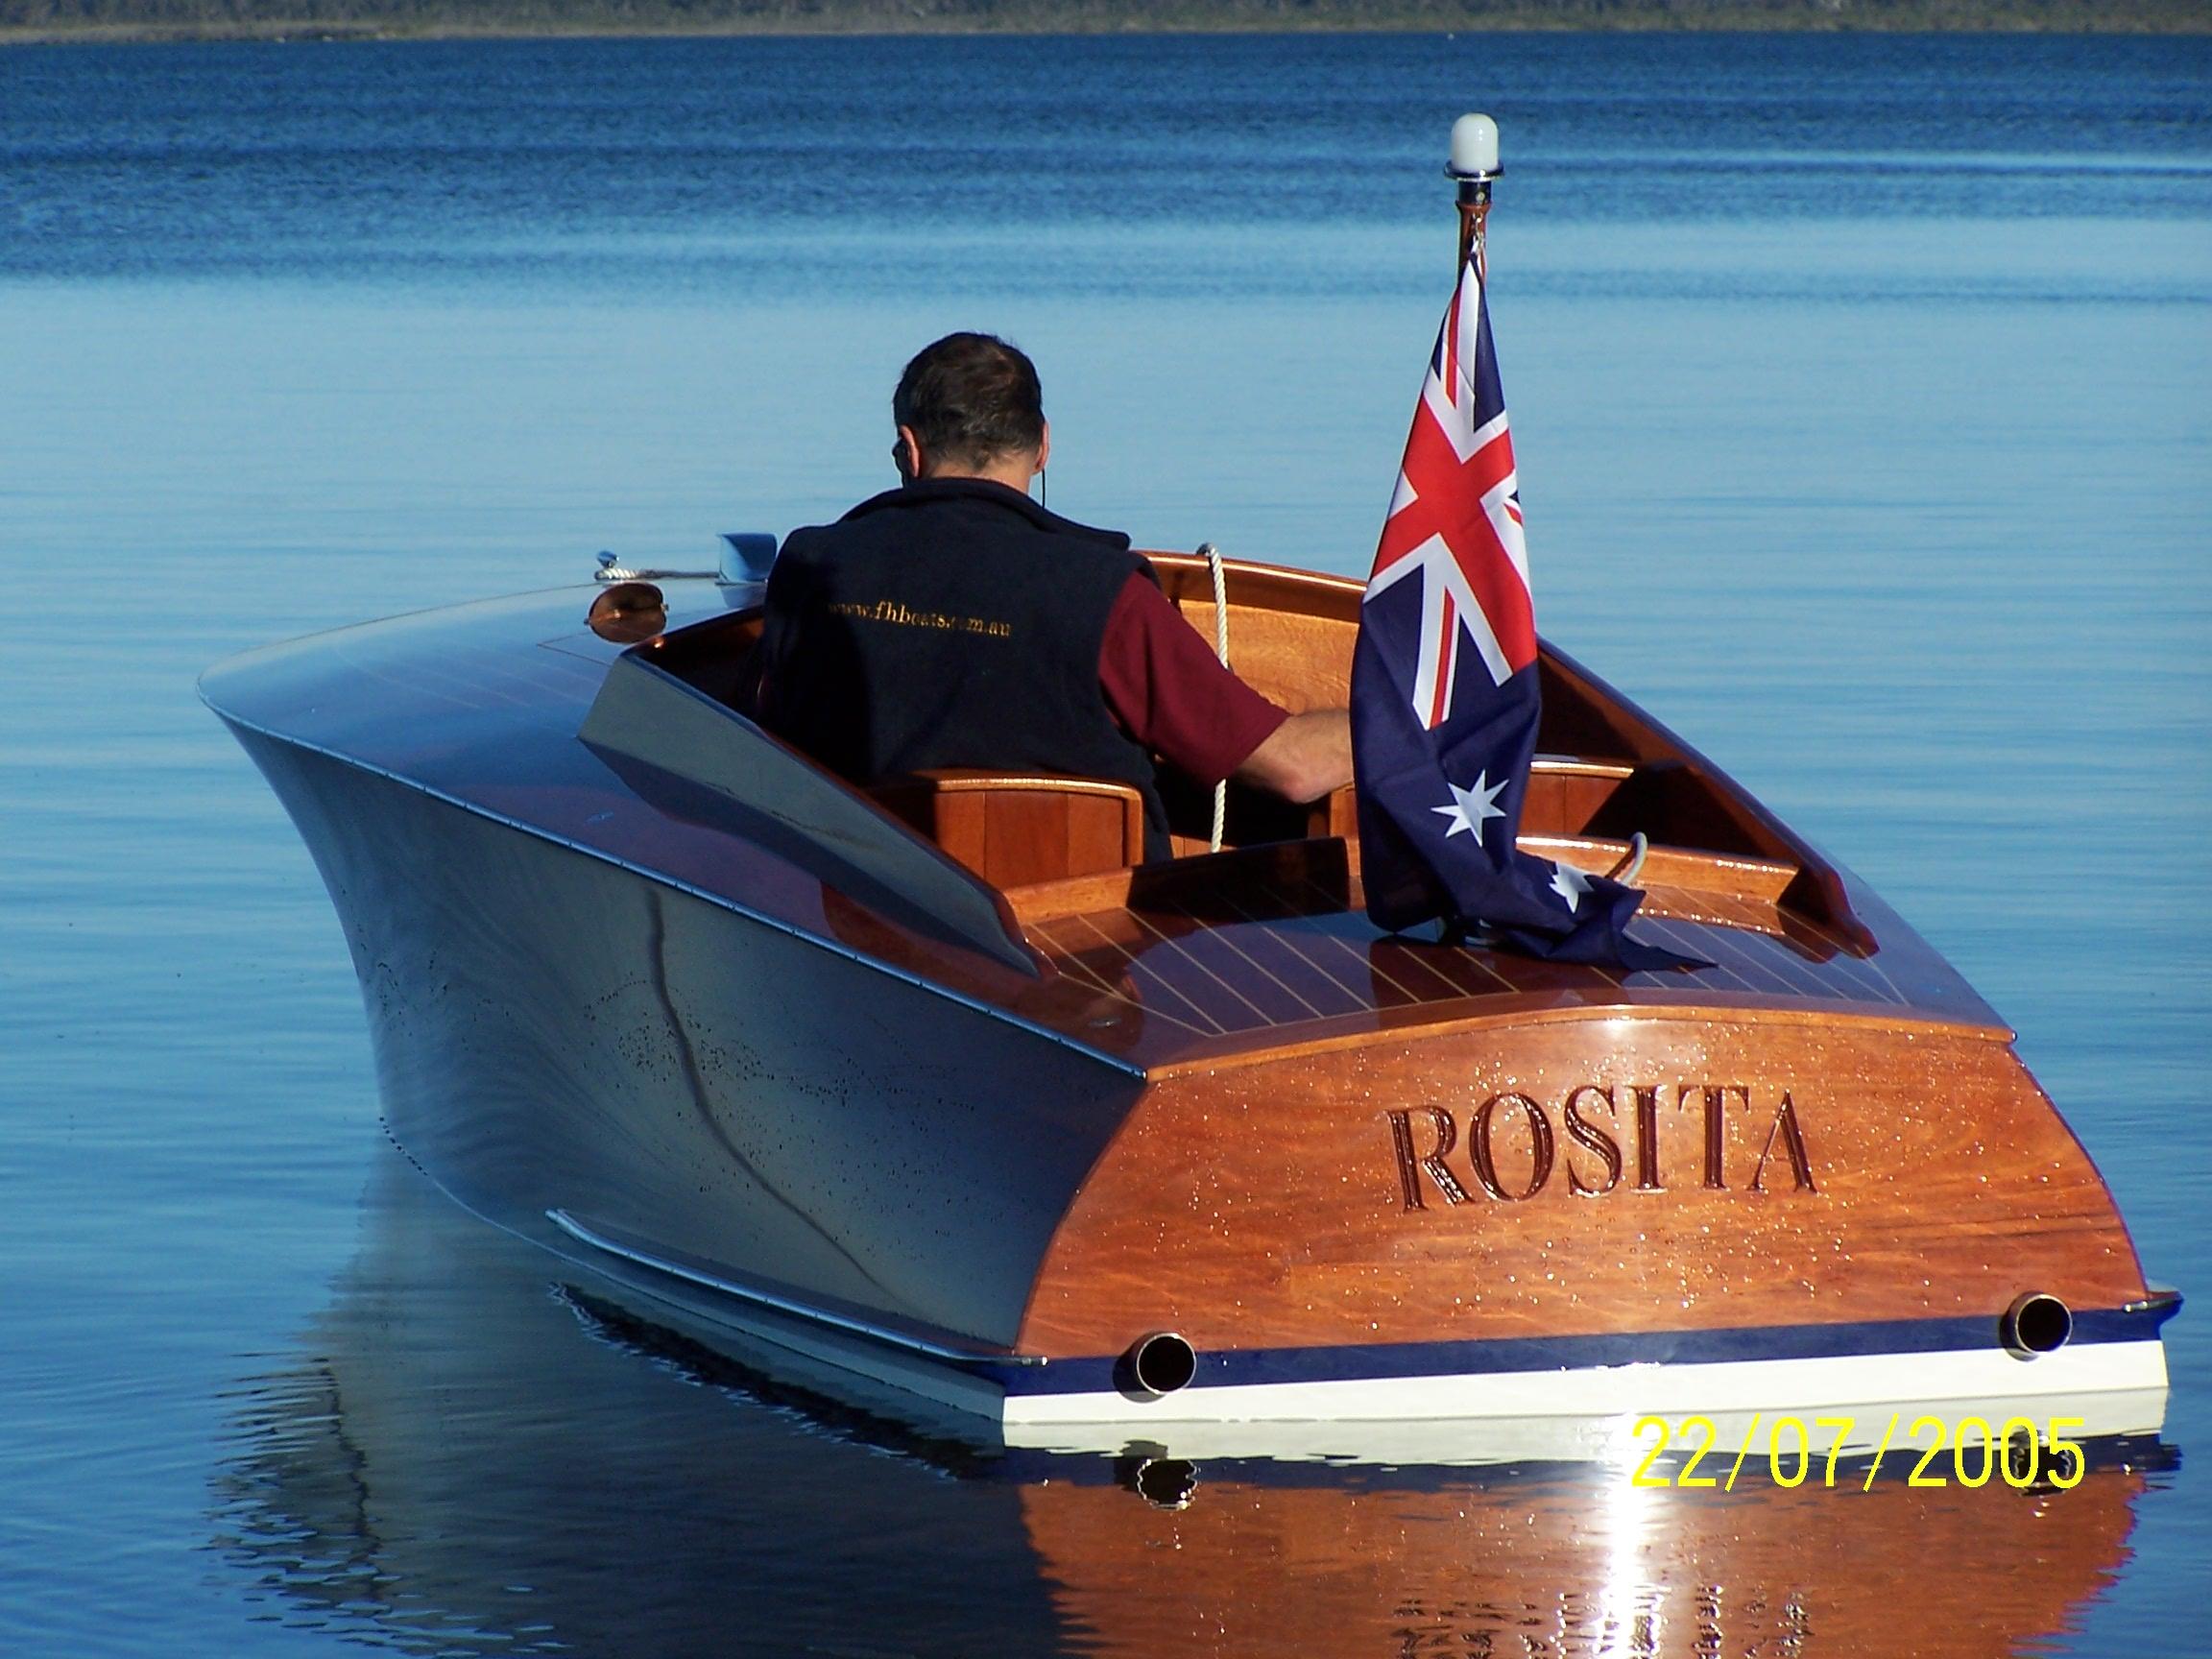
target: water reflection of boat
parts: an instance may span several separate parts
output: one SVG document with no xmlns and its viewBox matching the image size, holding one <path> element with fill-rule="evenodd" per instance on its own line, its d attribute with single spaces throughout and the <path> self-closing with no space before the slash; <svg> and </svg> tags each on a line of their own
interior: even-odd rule
<svg viewBox="0 0 2212 1659">
<path fill-rule="evenodd" d="M 1443 1466 L 1234 1459 L 1148 1464 L 1142 1446 L 1121 1456 L 985 1452 L 821 1400 L 788 1376 L 654 1346 L 652 1330 L 600 1318 L 580 1276 L 547 1288 L 547 1257 L 467 1219 L 394 1159 L 372 1190 L 368 1242 L 291 1364 L 247 1384 L 217 1502 L 222 1552 L 280 1619 L 401 1650 L 720 1655 L 746 1652 L 1358 1654 L 1443 1651 L 1574 1655 L 1907 1651 L 1996 1659 L 2066 1628 L 2126 1561 L 2137 1496 L 2171 1454 L 2153 1441 L 2111 1449 L 2071 1491 L 1913 1487 L 1897 1471 L 1867 1491 L 1746 1481 L 1729 1495 L 1634 1489 L 1626 1464 Z M 1893 1622 L 1925 1582 L 1928 1612 L 1902 1640 Z"/>
<path fill-rule="evenodd" d="M 1878 1483 L 1870 1495 L 1764 1485 L 1739 1501 L 1688 1500 L 1589 1479 L 1479 1478 L 1412 1490 L 1251 1480 L 1238 1473 L 1202 1485 L 1189 1509 L 1103 1526 L 1096 1493 L 1056 1483 L 1023 1488 L 1023 1519 L 1042 1567 L 1061 1584 L 1062 1613 L 1100 1635 L 1089 1651 L 1118 1656 L 1187 1651 L 1230 1654 L 1510 1653 L 1550 1655 L 1770 1653 L 2014 1655 L 2033 1637 L 2057 1632 L 2124 1563 L 2140 1475 L 2124 1471 L 2059 1499 L 1975 1503 L 1976 1494 Z M 1900 1630 L 1900 1604 L 1935 1559 L 1947 1573 L 1925 1621 Z"/>
<path fill-rule="evenodd" d="M 211 670 L 204 689 L 279 792 L 318 859 L 354 951 L 396 1138 L 459 1199 L 696 1334 L 750 1331 L 1044 1440 L 1110 1439 L 1190 1420 L 1501 1417 L 2102 1394 L 2155 1402 L 2166 1381 L 2158 1329 L 2178 1299 L 2149 1287 L 2107 1190 L 1985 1004 L 1889 910 L 1687 746 L 1565 656 L 1546 648 L 1542 759 L 1523 824 L 1525 843 L 1562 862 L 1602 870 L 1639 830 L 1652 840 L 1643 930 L 1712 963 L 1698 972 L 1629 975 L 1383 936 L 1363 919 L 1348 801 L 1295 810 L 1233 801 L 1227 850 L 1141 868 L 1134 793 L 1080 780 L 922 778 L 864 797 L 776 743 L 742 712 L 756 589 L 669 582 L 665 614 L 590 632 L 574 590 L 457 608 L 261 651 Z M 1233 565 L 1228 598 L 1239 671 L 1291 709 L 1342 702 L 1360 589 L 1345 580 Z M 1157 557 L 1178 603 L 1205 604 L 1201 565 Z"/>
<path fill-rule="evenodd" d="M 803 1392 L 768 1384 L 757 1398 L 603 1340 L 545 1271 L 560 1264 L 462 1213 L 398 1159 L 383 1159 L 367 1199 L 365 1244 L 292 1356 L 237 1389 L 231 1454 L 216 1479 L 214 1527 L 219 1551 L 276 1617 L 365 1645 L 444 1654 L 484 1651 L 622 1656 L 1044 1652 L 1055 1646 L 1061 1626 L 1024 1548 L 1016 1488 L 950 1478 L 959 1461 L 889 1455 L 863 1414 L 809 1413 Z"/>
</svg>

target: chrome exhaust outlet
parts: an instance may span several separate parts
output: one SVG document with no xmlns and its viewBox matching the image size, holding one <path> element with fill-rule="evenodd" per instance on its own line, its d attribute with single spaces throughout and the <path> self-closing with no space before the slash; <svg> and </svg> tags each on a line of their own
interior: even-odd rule
<svg viewBox="0 0 2212 1659">
<path fill-rule="evenodd" d="M 1187 1339 L 1173 1332 L 1154 1332 L 1137 1339 L 1116 1363 L 1116 1382 L 1123 1392 L 1141 1400 L 1153 1400 L 1177 1391 L 1192 1381 L 1196 1367 L 1196 1353 Z"/>
<path fill-rule="evenodd" d="M 2017 1358 L 2030 1359 L 2057 1351 L 2072 1337 L 2073 1318 L 2064 1301 L 2044 1292 L 2027 1292 L 2017 1297 L 2000 1319 L 2000 1337 L 2005 1347 Z"/>
</svg>

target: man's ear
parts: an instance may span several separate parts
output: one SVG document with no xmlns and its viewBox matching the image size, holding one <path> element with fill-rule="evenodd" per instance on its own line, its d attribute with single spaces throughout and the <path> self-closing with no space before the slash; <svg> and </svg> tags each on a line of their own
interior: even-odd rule
<svg viewBox="0 0 2212 1659">
<path fill-rule="evenodd" d="M 902 483 L 912 483 L 923 475 L 924 449 L 916 434 L 910 426 L 901 425 L 898 429 L 891 453 Z"/>
<path fill-rule="evenodd" d="M 1050 445 L 1050 430 L 1048 421 L 1041 421 L 1041 439 L 1035 464 L 1035 471 L 1041 473 L 1045 470 L 1048 460 Z"/>
</svg>

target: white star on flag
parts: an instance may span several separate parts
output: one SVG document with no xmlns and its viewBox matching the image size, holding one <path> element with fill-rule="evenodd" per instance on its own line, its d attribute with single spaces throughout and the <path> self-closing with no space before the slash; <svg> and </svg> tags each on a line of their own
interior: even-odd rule
<svg viewBox="0 0 2212 1659">
<path fill-rule="evenodd" d="M 1571 912 L 1577 912 L 1579 897 L 1590 890 L 1589 878 L 1579 870 L 1566 864 L 1554 864 L 1554 878 L 1550 887 L 1566 902 Z"/>
<path fill-rule="evenodd" d="M 1479 773 L 1472 789 L 1463 790 L 1447 779 L 1447 784 L 1454 798 L 1454 805 L 1430 808 L 1453 821 L 1445 832 L 1447 838 L 1461 832 L 1471 832 L 1479 844 L 1483 840 L 1482 828 L 1489 819 L 1505 817 L 1504 812 L 1493 804 L 1506 786 L 1505 781 L 1495 786 L 1487 785 L 1486 770 Z"/>
</svg>

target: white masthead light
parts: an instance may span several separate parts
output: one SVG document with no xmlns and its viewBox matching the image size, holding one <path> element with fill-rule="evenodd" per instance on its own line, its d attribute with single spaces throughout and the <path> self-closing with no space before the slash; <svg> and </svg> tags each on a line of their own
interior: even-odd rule
<svg viewBox="0 0 2212 1659">
<path fill-rule="evenodd" d="M 1446 175 L 1455 180 L 1460 228 L 1459 261 L 1463 268 L 1471 257 L 1480 261 L 1494 179 L 1501 174 L 1497 122 L 1484 113 L 1467 113 L 1456 120 L 1453 127 Z"/>
<path fill-rule="evenodd" d="M 1458 179 L 1487 179 L 1501 172 L 1497 123 L 1483 113 L 1468 113 L 1458 118 L 1452 128 L 1448 174 Z"/>
</svg>

